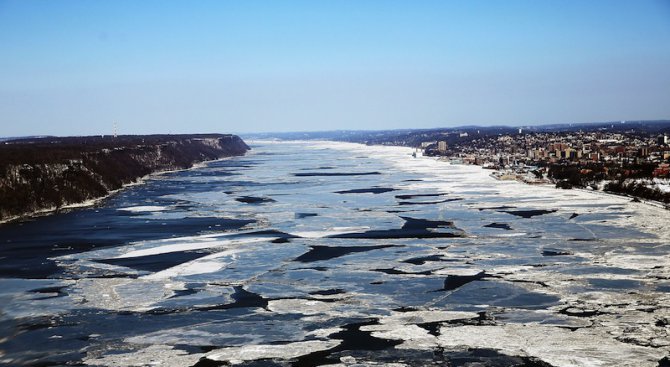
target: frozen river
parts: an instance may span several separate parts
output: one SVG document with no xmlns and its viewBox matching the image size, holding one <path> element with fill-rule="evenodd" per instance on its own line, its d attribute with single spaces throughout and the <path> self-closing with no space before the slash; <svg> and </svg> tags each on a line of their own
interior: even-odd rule
<svg viewBox="0 0 670 367">
<path fill-rule="evenodd" d="M 413 366 L 670 366 L 670 212 L 620 197 L 494 180 L 480 167 L 452 165 L 429 158 L 411 158 L 412 149 L 325 142 L 255 142 L 247 156 L 216 161 L 199 168 L 155 176 L 141 185 L 130 187 L 94 207 L 0 226 L 0 365 L 181 366 L 245 365 L 250 366 L 384 365 Z"/>
</svg>

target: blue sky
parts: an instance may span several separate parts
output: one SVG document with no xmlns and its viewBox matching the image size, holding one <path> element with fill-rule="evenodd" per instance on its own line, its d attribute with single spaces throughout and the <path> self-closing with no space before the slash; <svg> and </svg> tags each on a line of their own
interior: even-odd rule
<svg viewBox="0 0 670 367">
<path fill-rule="evenodd" d="M 319 1 L 117 1 L 0 0 L 0 136 L 43 134 L 65 135 L 110 134 L 115 120 L 121 133 L 231 132 L 414 128 L 493 124 L 524 125 L 550 123 L 670 118 L 670 1 L 577 1 L 383 1 L 361 0 Z"/>
</svg>

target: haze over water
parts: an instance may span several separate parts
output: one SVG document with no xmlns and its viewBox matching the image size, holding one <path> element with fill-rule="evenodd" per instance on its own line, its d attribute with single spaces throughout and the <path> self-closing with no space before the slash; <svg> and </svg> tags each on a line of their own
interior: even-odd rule
<svg viewBox="0 0 670 367">
<path fill-rule="evenodd" d="M 584 365 L 655 366 L 670 353 L 667 323 L 670 318 L 670 275 L 667 268 L 670 238 L 667 211 L 614 196 L 493 180 L 481 167 L 453 165 L 430 158 L 411 158 L 412 149 L 325 142 L 254 142 L 248 155 L 209 163 L 198 168 L 151 177 L 144 185 L 127 188 L 96 207 L 0 226 L 0 276 L 0 364 L 21 365 L 80 363 L 98 366 L 140 365 L 160 362 L 162 366 L 215 365 L 220 362 L 243 365 L 307 365 L 395 363 L 413 365 L 483 363 L 487 365 Z"/>
</svg>

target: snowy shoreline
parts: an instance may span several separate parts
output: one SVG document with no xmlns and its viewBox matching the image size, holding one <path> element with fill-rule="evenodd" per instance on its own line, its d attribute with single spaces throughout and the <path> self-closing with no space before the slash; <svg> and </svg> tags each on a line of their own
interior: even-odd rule
<svg viewBox="0 0 670 367">
<path fill-rule="evenodd" d="M 351 146 L 362 146 L 372 148 L 396 149 L 406 151 L 407 157 L 412 157 L 412 152 L 414 152 L 414 148 L 402 146 L 388 145 L 367 145 L 360 143 L 354 143 L 334 141 L 324 140 L 320 141 L 316 140 L 304 141 L 272 141 L 258 140 L 254 142 L 267 144 L 287 142 L 288 143 L 294 143 L 309 142 L 327 145 L 335 143 L 342 144 L 342 147 Z M 599 190 L 590 190 L 583 188 L 572 188 L 571 190 L 592 194 L 597 196 L 599 195 L 623 199 L 637 199 L 640 203 L 667 210 L 670 210 L 670 206 L 663 203 L 638 197 Z M 543 187 L 555 190 L 565 190 L 556 187 L 552 184 L 532 184 L 515 180 L 513 181 L 528 186 Z M 418 160 L 428 160 L 444 164 L 451 165 L 451 163 L 443 161 L 436 157 L 421 156 L 411 158 Z M 487 176 L 492 177 L 488 173 L 490 170 L 478 165 L 458 165 L 461 166 L 478 168 L 484 172 L 487 172 Z"/>
<path fill-rule="evenodd" d="M 633 225 L 639 228 L 647 227 L 651 222 L 656 224 L 646 229 L 663 238 L 670 238 L 670 233 L 665 233 L 662 228 L 670 227 L 670 217 L 663 206 L 641 200 L 637 202 L 628 197 L 609 193 L 578 189 L 566 190 L 558 189 L 551 185 L 531 185 L 516 181 L 500 181 L 493 178 L 489 175 L 489 171 L 480 166 L 468 165 L 453 165 L 433 157 L 421 157 L 413 158 L 411 154 L 415 149 L 408 147 L 380 145 L 366 145 L 357 143 L 326 141 L 293 141 L 289 143 L 302 144 L 312 149 L 332 148 L 366 154 L 373 158 L 385 159 L 398 169 L 407 172 L 413 172 L 419 175 L 436 177 L 435 183 L 427 181 L 414 183 L 406 187 L 416 188 L 421 187 L 428 188 L 450 190 L 455 188 L 459 190 L 472 186 L 482 186 L 498 191 L 500 195 L 513 198 L 535 195 L 546 198 L 545 209 L 565 209 L 566 205 L 576 205 L 580 203 L 596 203 L 600 204 L 605 202 L 617 205 L 624 205 L 633 209 L 637 215 L 625 219 L 620 219 L 620 225 L 625 226 Z M 439 182 L 441 175 L 455 175 L 462 175 L 464 180 L 462 185 L 444 184 Z M 560 202 L 565 202 L 564 207 L 560 207 Z"/>
<path fill-rule="evenodd" d="M 53 207 L 44 209 L 21 215 L 5 218 L 0 221 L 0 225 L 8 224 L 16 221 L 36 218 L 70 211 L 70 210 L 86 208 L 94 206 L 103 201 L 131 187 L 132 187 L 144 184 L 146 180 L 166 174 L 190 170 L 196 169 L 204 167 L 208 164 L 219 161 L 230 159 L 231 157 L 224 157 L 218 159 L 210 160 L 196 163 L 192 166 L 188 168 L 169 170 L 158 171 L 150 173 L 137 179 L 136 181 L 124 184 L 120 188 L 109 191 L 106 195 L 96 198 L 87 200 L 83 202 L 67 204 L 59 208 Z"/>
</svg>

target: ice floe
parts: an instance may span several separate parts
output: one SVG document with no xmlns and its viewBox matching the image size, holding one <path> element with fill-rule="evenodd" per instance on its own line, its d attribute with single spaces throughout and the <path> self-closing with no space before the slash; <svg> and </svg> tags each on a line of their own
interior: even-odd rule
<svg viewBox="0 0 670 367">
<path fill-rule="evenodd" d="M 84 360 L 84 364 L 90 366 L 119 367 L 141 367 L 146 366 L 177 367 L 190 366 L 195 364 L 205 354 L 191 353 L 173 347 L 168 345 L 159 345 L 151 345 L 138 350 L 125 352 L 121 351 L 110 351 L 114 353 L 103 353 L 104 351 L 87 352 L 87 356 Z"/>
<path fill-rule="evenodd" d="M 239 347 L 223 348 L 215 350 L 207 354 L 206 358 L 211 360 L 227 362 L 232 364 L 261 359 L 289 359 L 298 357 L 319 351 L 326 350 L 333 348 L 340 344 L 340 341 L 334 340 L 313 340 L 283 344 L 255 345 L 248 345 Z"/>
<path fill-rule="evenodd" d="M 443 348 L 482 348 L 495 349 L 511 355 L 533 356 L 555 367 L 582 366 L 594 367 L 617 366 L 657 366 L 660 359 L 668 353 L 662 349 L 646 348 L 620 342 L 591 330 L 580 329 L 573 331 L 564 328 L 535 325 L 530 326 L 526 325 L 509 324 L 502 326 L 469 326 L 441 327 L 437 343 Z"/>
</svg>

